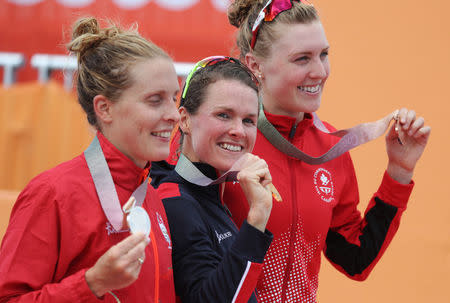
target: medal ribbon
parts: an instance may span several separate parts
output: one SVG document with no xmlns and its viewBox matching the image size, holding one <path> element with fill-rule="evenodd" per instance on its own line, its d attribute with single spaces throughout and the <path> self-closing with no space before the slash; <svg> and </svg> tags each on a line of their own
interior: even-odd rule
<svg viewBox="0 0 450 303">
<path fill-rule="evenodd" d="M 181 153 L 179 157 L 178 161 L 175 167 L 175 171 L 184 179 L 193 184 L 200 186 L 205 186 L 214 185 L 229 181 L 237 181 L 237 176 L 240 170 L 244 157 L 239 158 L 232 166 L 229 170 L 219 177 L 217 179 L 213 180 L 206 176 L 185 156 Z M 272 183 L 268 185 L 273 197 L 276 201 L 281 202 L 282 198 L 278 191 Z"/>
<path fill-rule="evenodd" d="M 123 223 L 124 215 L 111 174 L 97 136 L 95 136 L 89 147 L 84 152 L 85 158 L 93 180 L 103 210 L 108 220 L 115 230 L 120 232 L 123 228 Z M 145 181 L 139 185 L 137 189 L 132 194 L 136 200 L 136 206 L 141 206 L 146 196 L 148 184 L 148 176 Z"/>
<path fill-rule="evenodd" d="M 218 178 L 213 180 L 203 174 L 185 155 L 181 153 L 179 157 L 178 161 L 175 167 L 175 171 L 184 179 L 193 184 L 200 186 L 205 186 L 214 185 L 222 183 L 226 181 L 237 181 L 237 175 L 239 171 L 237 168 L 240 164 L 239 158 L 229 170 Z"/>
<path fill-rule="evenodd" d="M 309 164 L 314 165 L 325 163 L 360 145 L 375 139 L 384 134 L 389 126 L 389 121 L 382 119 L 374 122 L 364 123 L 349 129 L 340 130 L 330 133 L 319 118 L 316 113 L 312 113 L 314 126 L 321 131 L 340 138 L 340 140 L 325 153 L 318 157 L 311 156 L 305 153 L 292 144 L 280 134 L 276 128 L 268 121 L 264 113 L 262 103 L 261 101 L 257 126 L 260 131 L 272 145 L 285 154 Z"/>
</svg>

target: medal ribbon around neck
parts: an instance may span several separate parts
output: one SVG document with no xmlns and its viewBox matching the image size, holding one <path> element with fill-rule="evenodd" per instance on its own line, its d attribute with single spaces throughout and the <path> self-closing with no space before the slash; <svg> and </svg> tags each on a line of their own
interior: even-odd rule
<svg viewBox="0 0 450 303">
<path fill-rule="evenodd" d="M 278 131 L 266 118 L 261 101 L 257 126 L 260 131 L 272 145 L 285 154 L 291 157 L 312 165 L 321 164 L 332 160 L 353 148 L 377 138 L 384 134 L 388 128 L 391 120 L 394 119 L 398 122 L 398 112 L 397 110 L 392 119 L 388 119 L 384 118 L 374 122 L 360 124 L 352 128 L 331 132 L 327 129 L 319 118 L 316 113 L 312 113 L 314 126 L 319 130 L 333 136 L 340 137 L 339 141 L 327 151 L 319 157 L 310 156 L 299 149 L 282 136 Z"/>
<path fill-rule="evenodd" d="M 237 181 L 237 175 L 239 171 L 237 167 L 240 165 L 239 158 L 229 170 L 218 178 L 213 180 L 203 174 L 185 155 L 181 153 L 179 157 L 178 161 L 175 167 L 175 171 L 184 179 L 193 184 L 200 186 L 205 186 L 216 185 L 228 181 Z"/>
<path fill-rule="evenodd" d="M 243 157 L 239 158 L 232 166 L 228 171 L 223 174 L 217 179 L 213 180 L 203 174 L 185 155 L 181 153 L 179 157 L 178 161 L 175 167 L 175 170 L 182 178 L 191 183 L 200 186 L 207 186 L 220 184 L 224 182 L 237 181 L 237 176 L 241 168 L 243 161 Z M 282 198 L 278 191 L 271 182 L 268 186 L 271 192 L 273 197 L 276 201 L 281 202 Z"/>
<path fill-rule="evenodd" d="M 105 215 L 115 231 L 119 231 L 123 230 L 124 215 L 111 174 L 97 136 L 95 136 L 91 144 L 84 152 L 85 158 L 93 180 L 101 205 Z M 149 218 L 147 213 L 141 206 L 146 196 L 149 178 L 147 177 L 131 195 L 136 200 L 130 209 L 126 211 L 128 214 L 127 220 L 132 233 L 139 231 L 142 232 L 148 236 L 151 228 Z"/>
</svg>

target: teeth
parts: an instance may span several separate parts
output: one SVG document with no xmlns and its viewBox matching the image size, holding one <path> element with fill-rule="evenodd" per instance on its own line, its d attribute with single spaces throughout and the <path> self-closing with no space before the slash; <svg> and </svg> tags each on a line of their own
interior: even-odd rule
<svg viewBox="0 0 450 303">
<path fill-rule="evenodd" d="M 163 132 L 152 132 L 152 135 L 159 137 L 166 138 L 170 138 L 171 132 L 165 131 Z"/>
<path fill-rule="evenodd" d="M 319 84 L 315 86 L 299 86 L 298 88 L 303 91 L 311 93 L 315 93 L 319 91 L 320 89 L 320 84 Z"/>
<path fill-rule="evenodd" d="M 219 145 L 221 146 L 219 147 L 221 147 L 228 150 L 233 151 L 241 151 L 242 149 L 242 147 L 238 145 L 234 145 L 223 143 Z"/>
</svg>

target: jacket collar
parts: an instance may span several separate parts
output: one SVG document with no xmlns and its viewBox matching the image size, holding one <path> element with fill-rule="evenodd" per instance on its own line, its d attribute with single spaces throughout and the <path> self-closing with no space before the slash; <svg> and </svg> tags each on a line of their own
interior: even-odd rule
<svg viewBox="0 0 450 303">
<path fill-rule="evenodd" d="M 201 186 L 193 184 L 189 182 L 184 179 L 174 170 L 172 172 L 180 182 L 186 184 L 190 184 L 187 186 L 193 189 L 199 194 L 203 194 L 210 198 L 206 199 L 200 199 L 198 200 L 200 204 L 205 203 L 219 203 L 220 199 L 220 187 L 218 184 L 206 186 Z M 210 165 L 205 163 L 199 162 L 192 162 L 194 166 L 200 170 L 203 174 L 213 180 L 218 178 L 218 173 L 216 169 Z"/>
<path fill-rule="evenodd" d="M 302 134 L 309 128 L 313 126 L 313 118 L 311 114 L 305 112 L 304 119 L 296 124 L 296 119 L 289 116 L 272 114 L 266 111 L 264 111 L 267 119 L 278 131 L 283 137 L 288 138 L 296 125 L 296 129 L 294 129 L 294 135 L 297 136 Z"/>
</svg>

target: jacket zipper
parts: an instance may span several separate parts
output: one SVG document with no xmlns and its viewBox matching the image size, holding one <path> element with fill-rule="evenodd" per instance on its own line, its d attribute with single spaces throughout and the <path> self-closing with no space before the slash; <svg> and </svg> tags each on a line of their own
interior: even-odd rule
<svg viewBox="0 0 450 303">
<path fill-rule="evenodd" d="M 292 183 L 290 187 L 292 191 L 291 202 L 292 217 L 289 247 L 288 258 L 288 262 L 283 283 L 282 294 L 282 302 L 286 302 L 286 298 L 288 283 L 292 265 L 294 261 L 294 248 L 295 238 L 297 230 L 297 223 L 298 219 L 297 210 L 297 189 L 298 185 L 296 183 L 296 172 L 295 167 L 298 160 L 293 159 L 289 157 L 288 160 L 290 174 Z M 290 132 L 289 137 L 289 141 L 292 143 L 295 133 L 297 126 L 295 123 Z"/>
</svg>

